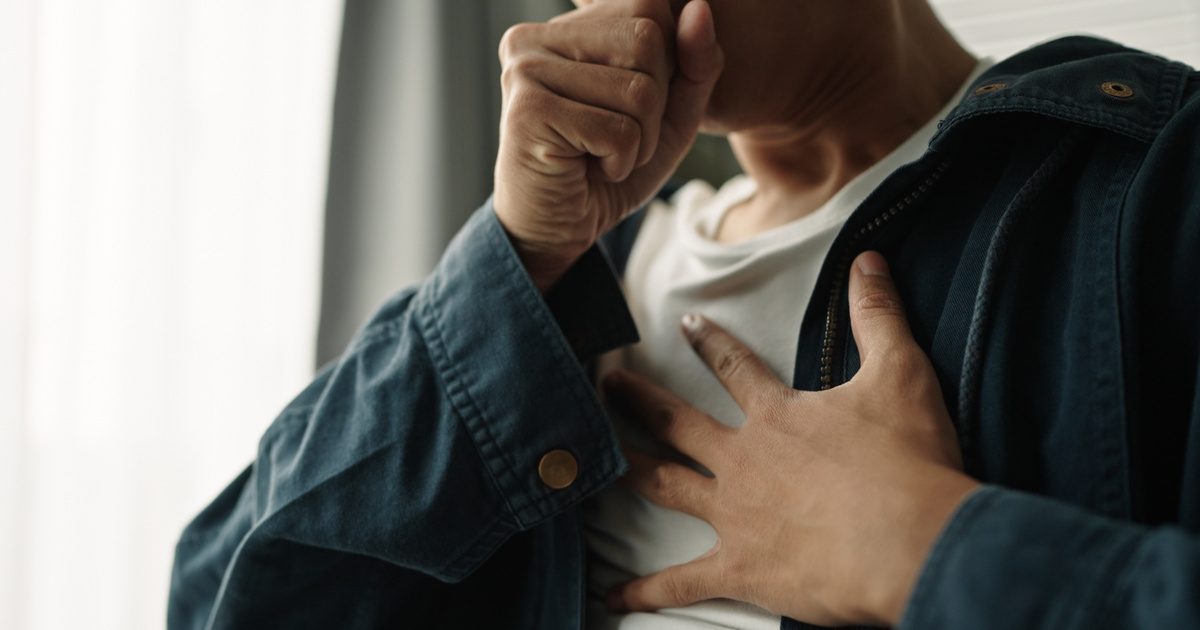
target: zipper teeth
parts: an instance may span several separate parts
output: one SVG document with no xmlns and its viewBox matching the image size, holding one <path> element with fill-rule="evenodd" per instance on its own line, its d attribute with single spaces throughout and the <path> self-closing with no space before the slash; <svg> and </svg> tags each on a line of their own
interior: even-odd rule
<svg viewBox="0 0 1200 630">
<path fill-rule="evenodd" d="M 822 347 L 819 368 L 821 390 L 829 390 L 832 386 L 833 349 L 839 322 L 838 298 L 843 287 L 848 278 L 852 252 L 857 251 L 857 245 L 862 238 L 870 234 L 885 224 L 902 211 L 909 207 L 935 183 L 940 179 L 949 166 L 949 162 L 941 162 L 935 168 L 918 186 L 901 200 L 859 227 L 843 248 L 838 261 L 839 272 L 832 280 L 826 311 Z"/>
</svg>

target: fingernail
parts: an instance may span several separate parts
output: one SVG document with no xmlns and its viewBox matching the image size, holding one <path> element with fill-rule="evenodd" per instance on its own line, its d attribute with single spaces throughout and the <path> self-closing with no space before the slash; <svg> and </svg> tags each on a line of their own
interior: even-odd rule
<svg viewBox="0 0 1200 630">
<path fill-rule="evenodd" d="M 857 256 L 857 265 L 859 269 L 864 275 L 889 277 L 889 270 L 886 261 L 878 252 L 870 251 Z"/>
<path fill-rule="evenodd" d="M 681 320 L 682 327 L 689 338 L 697 333 L 702 326 L 702 319 L 699 315 L 692 313 L 688 313 L 683 316 Z"/>
</svg>

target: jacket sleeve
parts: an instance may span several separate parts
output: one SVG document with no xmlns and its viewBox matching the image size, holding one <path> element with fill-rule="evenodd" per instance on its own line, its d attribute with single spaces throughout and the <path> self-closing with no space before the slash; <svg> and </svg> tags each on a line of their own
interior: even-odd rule
<svg viewBox="0 0 1200 630">
<path fill-rule="evenodd" d="M 337 361 L 325 368 L 266 430 L 253 463 L 185 529 L 177 545 L 167 616 L 170 627 L 220 626 L 298 604 L 297 597 L 345 554 L 373 558 L 449 582 L 463 579 L 513 533 L 533 527 L 615 479 L 626 465 L 580 360 L 637 339 L 613 272 L 596 247 L 587 253 L 544 300 L 528 278 L 488 202 L 462 229 L 430 277 L 384 304 Z M 543 453 L 565 448 L 578 461 L 578 477 L 567 489 L 554 490 L 541 483 L 537 470 Z"/>
<path fill-rule="evenodd" d="M 945 528 L 926 561 L 899 627 L 926 630 L 958 628 L 996 629 L 1189 628 L 1200 628 L 1200 542 L 1194 534 L 1173 526 L 1152 528 L 1111 520 L 1055 500 L 987 485 L 969 496 Z"/>
</svg>

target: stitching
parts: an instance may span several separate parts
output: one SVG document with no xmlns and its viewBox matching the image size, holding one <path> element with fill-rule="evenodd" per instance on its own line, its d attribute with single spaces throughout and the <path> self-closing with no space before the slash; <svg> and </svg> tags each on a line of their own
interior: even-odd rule
<svg viewBox="0 0 1200 630">
<path fill-rule="evenodd" d="M 1178 108 L 1183 92 L 1180 88 L 1184 72 L 1184 65 L 1173 62 L 1166 64 L 1159 78 L 1159 87 L 1158 94 L 1155 100 L 1156 105 L 1152 115 L 1152 120 L 1156 127 L 1162 127 L 1166 121 Z"/>
<path fill-rule="evenodd" d="M 1114 516 L 1127 516 L 1130 511 L 1128 487 L 1113 480 L 1129 479 L 1125 436 L 1128 428 L 1124 422 L 1123 375 L 1119 367 L 1101 361 L 1098 369 L 1094 371 L 1096 396 L 1092 400 L 1095 417 L 1115 416 L 1117 432 L 1097 431 L 1096 438 L 1099 443 L 1099 452 L 1105 464 L 1105 473 L 1101 479 L 1109 482 L 1101 486 L 1101 501 L 1107 514 Z M 1103 252 L 1110 249 L 1114 252 L 1112 269 L 1098 265 L 1095 278 L 1093 313 L 1101 312 L 1107 304 L 1114 304 L 1117 341 L 1113 339 L 1111 330 L 1101 330 L 1101 317 L 1093 318 L 1092 333 L 1089 337 L 1091 355 L 1095 357 L 1099 348 L 1115 347 L 1119 356 L 1123 354 L 1120 342 L 1121 318 L 1119 302 L 1116 298 L 1119 280 L 1115 251 L 1118 244 L 1118 227 L 1113 227 L 1109 242 L 1096 241 L 1097 259 L 1103 260 Z M 1100 209 L 1108 212 L 1110 222 L 1118 222 L 1128 194 L 1130 180 L 1136 169 L 1130 167 L 1134 156 L 1127 152 L 1112 177 L 1106 199 L 1115 200 L 1117 205 L 1107 204 Z M 1111 284 L 1102 272 L 1106 269 L 1112 273 Z M 1120 404 L 1115 400 L 1101 401 L 1107 398 L 1120 398 Z M 1122 195 L 1114 194 L 1123 187 Z"/>
<path fill-rule="evenodd" d="M 430 350 L 430 355 L 441 372 L 446 385 L 446 395 L 456 413 L 466 426 L 479 448 L 481 457 L 486 463 L 497 457 L 504 461 L 505 455 L 490 430 L 489 424 L 479 411 L 468 388 L 461 382 L 459 372 L 454 362 L 450 359 L 438 322 L 434 306 L 440 293 L 438 282 L 430 282 L 431 299 L 421 304 L 427 308 L 418 308 L 418 316 L 430 331 L 428 346 Z M 511 463 L 503 462 L 509 467 L 490 465 L 485 466 L 489 477 L 498 490 L 501 498 L 509 512 L 515 514 L 504 485 L 495 475 L 511 473 Z"/>
</svg>

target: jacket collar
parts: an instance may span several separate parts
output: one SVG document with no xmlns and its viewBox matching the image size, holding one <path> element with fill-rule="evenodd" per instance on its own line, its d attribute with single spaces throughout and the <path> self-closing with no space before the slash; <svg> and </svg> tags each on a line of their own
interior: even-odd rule
<svg viewBox="0 0 1200 630">
<path fill-rule="evenodd" d="M 963 121 L 988 114 L 1019 112 L 1052 117 L 1083 125 L 1101 128 L 1142 141 L 1151 141 L 1179 108 L 1190 67 L 1126 47 L 1110 41 L 1089 37 L 1076 36 L 1058 39 L 1028 49 L 992 66 L 969 86 L 962 100 L 939 125 L 939 130 L 931 141 L 931 148 L 936 148 L 950 131 Z"/>
</svg>

